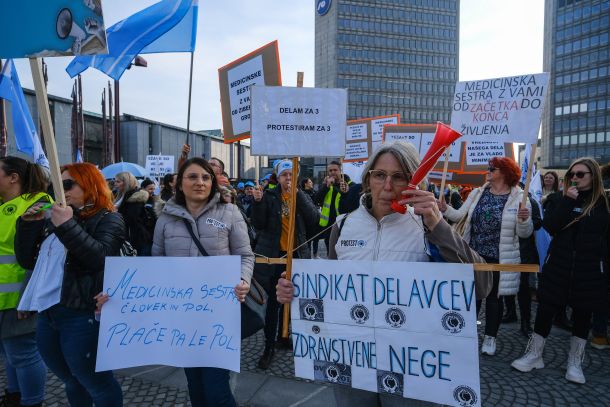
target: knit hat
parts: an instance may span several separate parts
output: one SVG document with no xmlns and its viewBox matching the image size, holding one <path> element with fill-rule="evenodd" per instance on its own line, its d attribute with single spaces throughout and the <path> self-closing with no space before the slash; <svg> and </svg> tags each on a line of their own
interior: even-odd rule
<svg viewBox="0 0 610 407">
<path fill-rule="evenodd" d="M 278 177 L 285 171 L 288 170 L 292 170 L 292 161 L 290 160 L 280 160 L 274 167 L 276 173 Z"/>
</svg>

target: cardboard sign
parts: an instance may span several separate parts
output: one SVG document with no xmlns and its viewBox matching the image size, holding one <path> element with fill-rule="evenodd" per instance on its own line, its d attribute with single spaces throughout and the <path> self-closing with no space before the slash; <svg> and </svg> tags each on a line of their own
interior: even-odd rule
<svg viewBox="0 0 610 407">
<path fill-rule="evenodd" d="M 250 122 L 251 118 L 251 100 L 250 87 L 255 86 L 281 86 L 281 77 L 278 46 L 278 42 L 274 41 L 224 66 L 218 70 L 219 76 L 224 143 L 230 143 L 249 138 L 251 134 Z"/>
<path fill-rule="evenodd" d="M 0 14 L 0 57 L 5 58 L 46 57 L 103 54 L 108 54 L 105 28 L 102 11 L 101 1 L 77 0 L 67 2 L 63 0 L 20 0 L 2 2 L 2 10 Z"/>
<path fill-rule="evenodd" d="M 241 261 L 239 256 L 212 256 L 207 257 L 107 257 L 104 275 L 104 291 L 110 295 L 109 301 L 103 306 L 99 333 L 96 371 L 100 371 L 137 366 L 158 364 L 180 367 L 214 367 L 240 371 L 241 328 L 240 305 L 232 289 L 240 280 Z"/>
<path fill-rule="evenodd" d="M 160 178 L 170 173 L 174 173 L 175 161 L 175 156 L 157 155 L 147 155 L 145 168 L 149 172 L 150 176 L 156 178 Z"/>
<path fill-rule="evenodd" d="M 346 153 L 343 158 L 343 162 L 359 162 L 366 161 L 378 147 L 382 141 L 384 125 L 397 124 L 400 122 L 400 114 L 382 116 L 370 118 L 366 118 L 348 121 L 346 131 Z"/>
<path fill-rule="evenodd" d="M 291 306 L 293 351 L 295 367 L 295 376 L 364 390 L 445 404 L 458 405 L 467 399 L 471 406 L 481 406 L 476 319 L 476 300 L 472 265 L 462 264 L 313 260 L 294 260 L 292 281 L 295 286 L 295 297 Z"/>
<path fill-rule="evenodd" d="M 252 155 L 325 157 L 330 156 L 345 156 L 345 144 L 347 105 L 347 91 L 342 89 L 256 86 L 251 89 L 252 101 L 252 130 L 251 151 Z"/>
<path fill-rule="evenodd" d="M 451 120 L 451 127 L 461 132 L 463 141 L 521 142 L 532 144 L 536 143 L 540 126 L 541 117 L 547 92 L 547 86 L 549 78 L 548 72 L 539 74 L 460 82 L 456 83 Z"/>
</svg>

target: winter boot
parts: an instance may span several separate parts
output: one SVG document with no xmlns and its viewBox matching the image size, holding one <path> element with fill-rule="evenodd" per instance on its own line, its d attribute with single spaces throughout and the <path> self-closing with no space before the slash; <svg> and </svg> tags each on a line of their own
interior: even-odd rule
<svg viewBox="0 0 610 407">
<path fill-rule="evenodd" d="M 496 349 L 496 337 L 485 335 L 484 338 L 483 343 L 481 347 L 481 353 L 484 354 L 491 356 L 495 355 Z"/>
<path fill-rule="evenodd" d="M 566 374 L 565 376 L 566 380 L 576 383 L 583 384 L 586 382 L 584 374 L 582 370 L 582 362 L 584 358 L 585 348 L 588 340 L 573 336 L 572 335 L 570 342 L 570 349 L 568 357 Z"/>
<path fill-rule="evenodd" d="M 540 369 L 544 368 L 544 364 L 542 356 L 545 343 L 545 338 L 536 333 L 533 333 L 529 340 L 525 353 L 522 357 L 513 361 L 511 365 L 514 368 L 522 372 L 528 372 L 534 369 Z"/>
</svg>

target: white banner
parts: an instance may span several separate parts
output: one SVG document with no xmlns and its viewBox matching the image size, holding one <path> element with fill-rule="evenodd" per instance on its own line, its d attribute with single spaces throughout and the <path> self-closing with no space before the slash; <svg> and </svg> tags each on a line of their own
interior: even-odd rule
<svg viewBox="0 0 610 407">
<path fill-rule="evenodd" d="M 539 131 L 542 112 L 544 105 L 549 77 L 548 73 L 461 82 L 456 83 L 451 120 L 451 127 L 460 132 L 464 141 L 486 141 L 536 143 Z"/>
<path fill-rule="evenodd" d="M 404 141 L 413 144 L 417 151 L 419 152 L 422 138 L 422 133 L 406 133 L 402 132 L 398 133 L 388 132 L 386 130 L 385 137 L 383 143 L 389 143 L 395 141 Z"/>
<path fill-rule="evenodd" d="M 156 178 L 160 178 L 170 173 L 174 173 L 175 160 L 175 156 L 163 155 L 146 155 L 146 161 L 145 168 L 149 173 L 150 177 Z"/>
<path fill-rule="evenodd" d="M 492 157 L 505 157 L 505 145 L 501 142 L 466 142 L 466 155 L 467 165 L 486 165 Z"/>
<path fill-rule="evenodd" d="M 420 151 L 420 159 L 422 159 L 428 151 L 431 144 L 434 138 L 435 134 L 431 133 L 423 133 L 422 135 Z M 449 162 L 460 162 L 461 150 L 462 143 L 460 141 L 456 141 L 451 144 L 451 148 Z M 445 159 L 446 153 L 443 153 L 437 162 L 443 163 Z"/>
<path fill-rule="evenodd" d="M 342 166 L 343 173 L 349 176 L 351 180 L 355 183 L 361 183 L 363 171 L 367 161 L 362 161 L 358 162 L 344 162 Z"/>
<path fill-rule="evenodd" d="M 263 63 L 263 56 L 259 55 L 229 70 L 227 74 L 229 85 L 229 89 L 231 116 L 233 130 L 233 134 L 240 134 L 250 131 L 250 116 L 251 102 L 250 87 L 253 85 L 265 85 Z"/>
<path fill-rule="evenodd" d="M 100 371 L 154 364 L 182 367 L 217 367 L 240 372 L 241 331 L 240 306 L 232 288 L 240 281 L 240 256 L 211 256 L 207 257 L 107 257 L 104 275 L 104 291 L 110 295 L 109 301 L 103 306 L 99 333 L 96 371 Z"/>
<path fill-rule="evenodd" d="M 368 142 L 364 141 L 365 142 L 350 143 L 346 145 L 346 150 L 344 160 L 351 160 L 362 159 L 366 160 L 369 156 L 368 146 Z"/>
<path fill-rule="evenodd" d="M 309 260 L 294 260 L 292 280 L 295 286 L 295 296 L 291 308 L 295 371 L 295 375 L 307 379 L 333 383 L 380 393 L 387 393 L 444 404 L 475 406 L 481 406 L 476 321 L 476 299 L 472 265 L 463 264 Z"/>
<path fill-rule="evenodd" d="M 366 123 L 362 123 L 360 124 L 350 125 L 346 126 L 346 141 L 363 140 L 368 139 L 367 132 L 368 127 Z"/>
<path fill-rule="evenodd" d="M 253 155 L 265 155 L 289 157 L 325 157 L 329 156 L 344 157 L 345 151 L 347 101 L 347 91 L 343 89 L 276 87 L 254 86 L 251 91 L 252 99 L 252 131 L 251 150 Z"/>
<path fill-rule="evenodd" d="M 378 142 L 382 141 L 383 131 L 383 126 L 391 124 L 398 124 L 398 117 L 385 117 L 387 118 L 382 118 L 371 120 L 372 136 L 372 142 Z"/>
</svg>

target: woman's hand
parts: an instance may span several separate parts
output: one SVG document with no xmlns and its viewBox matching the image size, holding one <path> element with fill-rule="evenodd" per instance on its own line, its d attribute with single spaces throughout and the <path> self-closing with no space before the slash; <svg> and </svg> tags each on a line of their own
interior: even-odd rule
<svg viewBox="0 0 610 407">
<path fill-rule="evenodd" d="M 517 214 L 518 220 L 522 222 L 526 221 L 529 217 L 530 216 L 530 212 L 528 208 L 520 206 L 520 207 Z"/>
<path fill-rule="evenodd" d="M 444 199 L 438 199 L 437 202 L 437 204 L 439 208 L 440 212 L 445 213 L 447 209 L 447 204 Z"/>
<path fill-rule="evenodd" d="M 35 314 L 37 312 L 31 311 L 17 311 L 17 319 L 19 320 L 23 320 L 28 318 Z"/>
<path fill-rule="evenodd" d="M 440 221 L 442 218 L 437 201 L 433 193 L 431 192 L 420 190 L 405 190 L 401 192 L 403 199 L 397 202 L 401 205 L 411 205 L 414 209 L 415 214 L 423 216 L 423 221 L 428 230 L 432 231 Z"/>
<path fill-rule="evenodd" d="M 94 298 L 96 301 L 96 312 L 101 312 L 102 307 L 109 299 L 109 295 L 103 292 L 99 292 Z"/>
<path fill-rule="evenodd" d="M 51 210 L 51 221 L 53 225 L 57 227 L 73 218 L 73 210 L 71 206 L 67 206 L 61 203 L 55 203 L 50 210 Z"/>
<path fill-rule="evenodd" d="M 45 214 L 45 210 L 39 210 L 48 203 L 40 202 L 36 203 L 29 208 L 22 214 L 21 219 L 24 221 L 38 221 L 44 219 Z"/>
<path fill-rule="evenodd" d="M 250 289 L 250 286 L 246 281 L 242 280 L 237 284 L 234 289 L 235 295 L 239 302 L 241 303 L 245 302 L 246 297 Z"/>
<path fill-rule="evenodd" d="M 294 286 L 290 280 L 286 279 L 286 273 L 285 271 L 281 274 L 281 278 L 278 280 L 278 284 L 276 286 L 276 291 L 277 301 L 282 304 L 286 304 L 292 302 L 294 295 Z"/>
<path fill-rule="evenodd" d="M 577 199 L 579 192 L 576 186 L 570 186 L 566 192 L 566 196 L 575 200 Z"/>
</svg>

